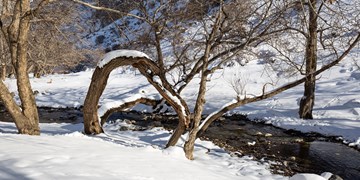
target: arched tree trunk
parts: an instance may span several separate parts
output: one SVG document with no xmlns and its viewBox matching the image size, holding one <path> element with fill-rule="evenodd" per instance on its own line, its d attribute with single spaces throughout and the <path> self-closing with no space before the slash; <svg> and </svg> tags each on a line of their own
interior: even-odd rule
<svg viewBox="0 0 360 180">
<path fill-rule="evenodd" d="M 84 130 L 86 134 L 96 134 L 103 133 L 103 130 L 99 123 L 98 108 L 99 100 L 107 84 L 107 81 L 112 70 L 121 66 L 130 65 L 145 58 L 135 58 L 137 59 L 123 57 L 112 60 L 101 68 L 97 66 L 92 77 L 91 83 L 88 90 L 83 109 L 84 123 Z"/>
<path fill-rule="evenodd" d="M 183 99 L 181 99 L 179 95 L 175 93 L 174 89 L 168 89 L 170 88 L 165 79 L 161 80 L 165 83 L 159 83 L 154 80 L 154 76 L 159 76 L 160 70 L 158 66 L 153 62 L 145 57 L 127 57 L 121 56 L 119 57 L 115 57 L 111 59 L 101 67 L 97 66 L 94 72 L 92 78 L 84 104 L 83 112 L 84 116 L 84 130 L 86 134 L 98 134 L 103 132 L 98 114 L 98 108 L 99 100 L 106 86 L 109 75 L 112 70 L 121 66 L 131 65 L 136 68 L 146 77 L 150 84 L 152 84 L 166 101 L 172 106 L 178 115 L 179 119 L 179 126 L 172 137 L 170 139 L 168 146 L 171 146 L 175 144 L 188 125 L 190 120 L 188 107 L 186 105 Z M 132 102 L 128 102 L 119 107 L 121 109 L 125 107 L 132 106 L 143 101 L 140 99 Z M 105 113 L 102 119 L 105 119 L 110 115 Z M 110 52 L 115 56 L 117 52 Z M 111 109 L 107 112 L 111 113 Z"/>
</svg>

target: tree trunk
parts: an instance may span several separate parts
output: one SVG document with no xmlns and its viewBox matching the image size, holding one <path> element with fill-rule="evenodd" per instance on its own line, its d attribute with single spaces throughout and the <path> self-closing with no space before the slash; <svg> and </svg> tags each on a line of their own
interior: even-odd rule
<svg viewBox="0 0 360 180">
<path fill-rule="evenodd" d="M 28 38 L 30 23 L 30 15 L 21 17 L 20 21 L 19 30 L 17 50 L 17 62 L 16 67 L 17 83 L 19 94 L 20 99 L 22 103 L 22 107 L 24 115 L 30 120 L 28 121 L 34 121 L 34 124 L 39 124 L 39 119 L 38 112 L 30 82 L 27 70 L 28 65 L 27 64 Z M 21 1 L 22 13 L 28 12 L 30 9 L 30 4 L 29 0 L 25 1 Z"/>
<path fill-rule="evenodd" d="M 105 67 L 103 68 L 99 68 L 97 67 L 94 72 L 93 74 L 91 83 L 84 103 L 83 113 L 84 123 L 84 130 L 86 134 L 97 134 L 102 133 L 104 132 L 99 123 L 99 119 L 97 111 L 98 111 L 98 105 L 99 99 L 103 92 L 106 86 L 109 75 L 111 71 L 112 70 L 108 71 Z"/>
<path fill-rule="evenodd" d="M 206 81 L 207 77 L 205 67 L 202 71 L 201 79 L 200 83 L 199 92 L 196 103 L 195 108 L 195 112 L 194 121 L 192 129 L 189 134 L 188 139 L 185 143 L 184 146 L 184 150 L 186 158 L 193 160 L 193 154 L 196 138 L 197 140 L 197 134 L 199 130 L 200 120 L 201 122 L 201 117 L 203 110 L 204 105 L 205 103 L 206 83 Z M 208 66 L 203 66 L 206 67 Z"/>
<path fill-rule="evenodd" d="M 31 16 L 29 14 L 25 14 L 30 11 L 30 4 L 29 0 L 18 0 L 15 5 L 12 17 L 12 22 L 8 28 L 8 32 L 10 45 L 10 53 L 13 66 L 15 70 L 15 74 L 17 79 L 17 86 L 22 107 L 21 106 L 21 110 L 13 99 L 6 87 L 3 83 L 0 84 L 1 88 L 1 98 L 4 102 L 5 106 L 12 116 L 18 129 L 19 133 L 23 134 L 36 135 L 40 134 L 39 122 L 39 118 L 34 96 L 31 87 L 29 78 L 27 72 L 27 51 L 28 49 L 27 44 L 30 21 Z"/>
<path fill-rule="evenodd" d="M 5 45 L 4 45 L 6 41 L 1 37 L 3 36 L 0 36 L 1 40 L 0 38 L 0 64 L 1 68 L 0 72 L 1 72 L 0 76 L 0 80 L 5 80 L 6 76 L 6 68 L 7 70 L 6 65 L 7 65 L 6 62 Z M 2 28 L 1 26 L 0 28 Z"/>
<path fill-rule="evenodd" d="M 316 78 L 314 72 L 316 71 L 317 59 L 317 23 L 316 4 L 317 0 L 310 0 L 309 11 L 308 32 L 305 57 L 306 63 L 306 74 L 307 78 L 304 85 L 304 95 L 300 101 L 299 114 L 300 118 L 307 119 L 314 119 L 312 114 L 315 98 L 315 86 Z"/>
<path fill-rule="evenodd" d="M 16 103 L 13 98 L 11 94 L 8 90 L 5 84 L 1 81 L 0 82 L 0 98 L 3 102 L 7 110 L 11 115 L 14 120 L 19 133 L 22 134 L 35 135 L 39 135 L 40 133 L 40 129 L 38 125 L 38 123 L 29 120 L 22 112 L 20 108 Z"/>
<path fill-rule="evenodd" d="M 8 10 L 9 6 L 8 8 L 9 4 L 8 1 L 10 0 L 2 0 L 3 4 L 2 10 L 2 14 L 6 14 L 5 15 L 9 13 L 8 11 L 10 10 Z"/>
<path fill-rule="evenodd" d="M 1 79 L 0 77 L 1 80 L 5 80 L 6 78 L 6 65 L 7 64 L 3 63 L 1 65 Z"/>
<path fill-rule="evenodd" d="M 212 72 L 208 69 L 210 53 L 211 51 L 211 44 L 212 42 L 215 38 L 215 34 L 217 34 L 218 30 L 220 27 L 222 16 L 222 12 L 219 11 L 216 16 L 216 20 L 214 25 L 213 26 L 206 43 L 205 48 L 204 56 L 203 61 L 202 59 L 203 64 L 201 72 L 201 77 L 199 89 L 195 107 L 194 112 L 194 117 L 192 130 L 190 132 L 187 140 L 184 145 L 184 150 L 186 158 L 190 159 L 191 161 L 193 158 L 193 154 L 196 138 L 197 140 L 197 135 L 199 131 L 199 127 L 203 110 L 205 103 L 205 99 L 207 80 L 208 75 Z M 222 6 L 219 8 L 222 9 Z"/>
<path fill-rule="evenodd" d="M 185 132 L 186 128 L 185 123 L 184 125 L 184 121 L 179 120 L 178 126 L 177 127 L 174 131 L 172 135 L 168 141 L 166 145 L 166 149 L 167 148 L 171 146 L 175 146 L 178 141 L 183 133 Z"/>
<path fill-rule="evenodd" d="M 100 119 L 98 115 L 98 108 L 99 100 L 102 94 L 106 87 L 109 76 L 112 70 L 121 66 L 131 65 L 140 61 L 145 58 L 133 58 L 119 57 L 112 60 L 101 68 L 97 66 L 92 76 L 91 82 L 84 102 L 83 112 L 84 120 L 84 130 L 86 134 L 99 134 L 104 132 L 100 124 Z"/>
</svg>

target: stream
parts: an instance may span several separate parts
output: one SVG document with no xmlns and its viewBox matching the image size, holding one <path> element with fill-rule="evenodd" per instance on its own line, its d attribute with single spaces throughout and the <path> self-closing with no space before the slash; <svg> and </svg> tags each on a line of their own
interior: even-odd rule
<svg viewBox="0 0 360 180">
<path fill-rule="evenodd" d="M 324 172 L 330 172 L 339 176 L 342 178 L 351 180 L 360 179 L 360 150 L 352 148 L 343 144 L 334 137 L 327 137 L 317 133 L 303 133 L 292 130 L 286 130 L 262 123 L 259 123 L 248 120 L 245 115 L 231 115 L 233 116 L 224 117 L 219 120 L 214 122 L 202 136 L 200 139 L 209 140 L 224 148 L 232 154 L 238 156 L 242 156 L 247 155 L 252 156 L 260 162 L 270 162 L 272 172 L 278 174 L 289 176 L 294 174 L 303 172 L 320 174 Z M 167 129 L 174 129 L 177 124 L 177 118 L 174 116 L 164 116 L 138 113 L 136 112 L 128 112 L 126 113 L 117 113 L 112 115 L 108 120 L 122 119 L 137 126 L 141 130 L 148 128 L 161 126 Z M 82 123 L 82 114 L 80 110 L 71 108 L 58 109 L 56 108 L 39 108 L 40 123 Z M 11 117 L 0 104 L 0 121 L 11 122 Z"/>
</svg>

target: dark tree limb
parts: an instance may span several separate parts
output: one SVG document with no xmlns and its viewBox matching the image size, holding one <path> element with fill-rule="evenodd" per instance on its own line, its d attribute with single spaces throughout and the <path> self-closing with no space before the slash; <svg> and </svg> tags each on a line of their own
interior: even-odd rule
<svg viewBox="0 0 360 180">
<path fill-rule="evenodd" d="M 138 104 L 142 104 L 150 106 L 155 106 L 160 103 L 158 102 L 161 100 L 157 100 L 145 98 L 140 98 L 133 101 L 127 102 L 117 107 L 113 108 L 112 108 L 108 110 L 100 117 L 101 121 L 101 125 L 103 125 L 107 120 L 110 116 L 112 114 L 116 112 L 122 112 L 127 110 L 133 107 Z"/>
</svg>

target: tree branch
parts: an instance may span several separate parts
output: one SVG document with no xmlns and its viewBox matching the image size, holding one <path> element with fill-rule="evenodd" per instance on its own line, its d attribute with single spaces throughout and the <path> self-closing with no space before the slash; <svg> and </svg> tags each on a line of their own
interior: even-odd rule
<svg viewBox="0 0 360 180">
<path fill-rule="evenodd" d="M 201 128 L 197 135 L 198 138 L 202 133 L 204 133 L 210 124 L 214 121 L 222 116 L 226 112 L 243 105 L 250 103 L 255 102 L 269 98 L 274 96 L 282 92 L 292 88 L 306 81 L 307 78 L 313 74 L 308 74 L 308 75 L 300 79 L 288 84 L 275 89 L 274 90 L 267 93 L 263 93 L 262 95 L 253 97 L 251 98 L 245 98 L 229 105 L 224 107 L 210 117 L 206 118 L 206 120 L 201 126 Z M 346 51 L 344 51 L 342 55 L 337 59 L 330 63 L 324 66 L 318 70 L 314 72 L 315 76 L 320 74 L 330 68 L 334 66 L 344 59 L 356 45 L 360 40 L 360 32 L 354 41 L 353 41 Z"/>
<path fill-rule="evenodd" d="M 96 6 L 89 3 L 84 2 L 79 0 L 71 0 L 74 2 L 88 7 L 96 10 L 106 11 L 122 15 L 127 16 L 133 17 L 140 20 L 144 21 L 150 24 L 152 23 L 147 20 L 147 19 L 140 16 L 135 15 L 130 13 L 125 13 L 118 10 L 113 9 L 105 7 Z"/>
</svg>

